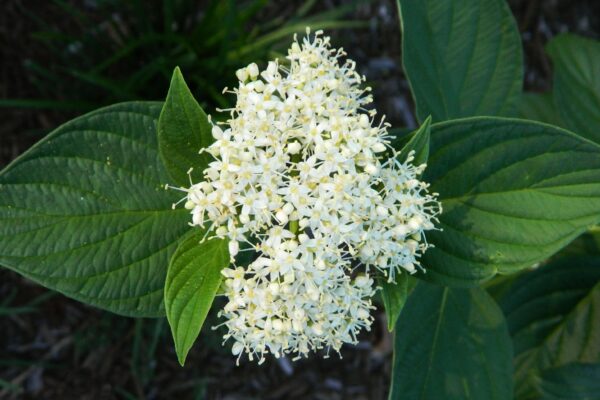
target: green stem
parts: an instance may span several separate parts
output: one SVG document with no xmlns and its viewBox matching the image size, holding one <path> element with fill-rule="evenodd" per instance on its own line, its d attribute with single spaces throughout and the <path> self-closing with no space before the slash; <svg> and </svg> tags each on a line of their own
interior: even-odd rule
<svg viewBox="0 0 600 400">
<path fill-rule="evenodd" d="M 293 221 L 289 221 L 289 230 L 295 235 L 299 234 L 298 233 L 299 227 L 299 221 L 297 220 L 291 220 Z"/>
<path fill-rule="evenodd" d="M 299 221 L 297 220 L 293 220 L 289 221 L 289 230 L 296 236 L 298 235 L 299 227 Z M 291 156 L 291 163 L 295 166 L 301 159 L 301 153 L 298 153 Z M 298 171 L 294 169 L 293 168 L 290 172 L 290 177 L 294 177 L 298 175 Z"/>
</svg>

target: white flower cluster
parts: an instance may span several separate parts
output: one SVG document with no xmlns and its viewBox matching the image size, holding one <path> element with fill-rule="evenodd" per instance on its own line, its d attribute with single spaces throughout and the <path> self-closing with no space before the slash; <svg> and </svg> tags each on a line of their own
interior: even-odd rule
<svg viewBox="0 0 600 400">
<path fill-rule="evenodd" d="M 388 143 L 387 123 L 374 124 L 375 111 L 367 113 L 363 107 L 373 100 L 359 85 L 366 79 L 356 72 L 354 61 L 341 62 L 345 52 L 330 48 L 330 39 L 319 32 L 312 36 L 308 32 L 301 44 L 295 39 L 288 53 L 286 67 L 273 60 L 262 73 L 254 63 L 238 71 L 239 85 L 234 91 L 238 100 L 224 129 L 214 124 L 212 133 L 216 141 L 206 149 L 215 159 L 204 172 L 205 180 L 188 188 L 186 207 L 191 210 L 194 225 L 205 226 L 209 220 L 208 231 L 228 239 L 233 265 L 223 271 L 228 302 L 222 312 L 228 331 L 224 339 L 234 339 L 232 351 L 236 356 L 244 353 L 263 362 L 265 354 L 301 356 L 320 348 L 339 350 L 343 343 L 356 343 L 358 331 L 371 325 L 371 298 L 375 291 L 370 269 L 380 269 L 392 282 L 399 271 L 415 272 L 419 256 L 429 246 L 421 241 L 425 230 L 431 229 L 440 207 L 432 195 L 427 194 L 427 185 L 416 178 L 426 167 L 398 161 Z M 258 257 L 246 267 L 235 266 L 235 257 L 240 250 L 240 244 L 258 252 Z M 383 159 L 388 149 L 394 156 Z"/>
</svg>

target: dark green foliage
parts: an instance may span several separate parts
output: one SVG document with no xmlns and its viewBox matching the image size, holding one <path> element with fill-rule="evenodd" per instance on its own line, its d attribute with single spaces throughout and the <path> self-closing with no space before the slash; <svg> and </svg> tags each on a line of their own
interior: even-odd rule
<svg viewBox="0 0 600 400">
<path fill-rule="evenodd" d="M 210 131 L 212 127 L 206 115 L 189 90 L 179 68 L 175 68 L 168 93 L 159 119 L 158 134 L 159 149 L 164 164 L 173 182 L 185 187 L 189 186 L 190 177 L 194 183 L 203 180 L 203 172 L 212 158 L 208 153 L 200 154 L 200 150 L 206 148 L 214 141 Z M 193 170 L 188 174 L 192 166 Z"/>
<path fill-rule="evenodd" d="M 436 247 L 427 251 L 422 259 L 427 272 L 423 277 L 443 284 L 463 286 L 474 285 L 493 276 L 497 273 L 512 273 L 531 266 L 551 256 L 592 225 L 600 221 L 600 146 L 562 129 L 529 121 L 500 118 L 475 117 L 432 125 L 430 156 L 423 180 L 431 183 L 431 190 L 439 193 L 443 207 L 439 227 L 444 230 L 428 232 L 427 237 Z"/>
<path fill-rule="evenodd" d="M 212 304 L 222 279 L 221 270 L 229 265 L 230 260 L 226 240 L 218 239 L 213 239 L 199 243 L 202 235 L 198 232 L 180 243 L 170 263 L 165 285 L 165 304 L 167 317 L 173 334 L 176 350 L 180 364 L 183 365 L 190 349 L 196 340 Z"/>
<path fill-rule="evenodd" d="M 178 192 L 165 190 L 164 185 L 171 180 L 159 158 L 156 127 L 162 103 L 135 102 L 114 105 L 80 117 L 60 127 L 0 172 L 0 263 L 44 285 L 84 302 L 122 314 L 134 316 L 164 316 L 163 289 L 168 263 L 180 237 L 189 230 L 187 210 L 172 210 L 171 206 L 180 196 Z"/>
<path fill-rule="evenodd" d="M 600 253 L 595 254 L 563 257 L 518 278 L 501 298 L 500 303 L 507 318 L 509 329 L 513 338 L 515 354 L 516 396 L 520 400 L 537 398 L 538 393 L 537 382 L 546 369 L 560 367 L 574 362 L 587 363 L 600 363 L 600 282 Z"/>
<path fill-rule="evenodd" d="M 421 0 L 398 0 L 401 18 L 403 61 L 405 71 L 409 80 L 416 105 L 417 116 L 421 121 L 431 114 L 435 123 L 449 119 L 479 115 L 514 116 L 521 92 L 523 71 L 521 42 L 515 21 L 505 0 Z"/>
<path fill-rule="evenodd" d="M 482 288 L 454 289 L 420 282 L 409 298 L 396 325 L 394 337 L 394 358 L 390 400 L 409 399 L 467 399 L 512 400 L 512 348 L 505 320 L 500 309 Z"/>
<path fill-rule="evenodd" d="M 221 93 L 223 87 L 236 84 L 235 70 L 252 62 L 264 61 L 287 47 L 290 38 L 294 32 L 304 32 L 305 27 L 334 29 L 356 27 L 363 23 L 343 21 L 342 17 L 355 7 L 354 1 L 336 9 L 322 12 L 316 11 L 315 1 L 307 1 L 304 7 L 283 14 L 277 13 L 268 0 L 253 0 L 233 1 L 211 0 L 200 2 L 189 0 L 168 0 L 130 1 L 104 0 L 78 5 L 61 0 L 53 0 L 62 17 L 61 24 L 55 24 L 44 15 L 35 14 L 23 2 L 21 12 L 33 21 L 37 28 L 31 39 L 48 51 L 44 60 L 31 59 L 24 65 L 40 97 L 33 99 L 0 99 L 0 106 L 46 108 L 65 110 L 86 111 L 117 102 L 143 99 L 152 100 L 163 99 L 173 69 L 178 66 L 185 72 L 192 91 L 200 96 L 201 104 L 225 107 L 231 102 Z"/>
</svg>

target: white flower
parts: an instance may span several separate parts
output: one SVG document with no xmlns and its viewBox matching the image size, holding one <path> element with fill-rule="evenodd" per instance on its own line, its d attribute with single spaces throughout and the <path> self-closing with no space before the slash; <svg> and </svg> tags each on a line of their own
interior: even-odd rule
<svg viewBox="0 0 600 400">
<path fill-rule="evenodd" d="M 366 79 L 357 73 L 353 60 L 342 62 L 345 52 L 330 48 L 329 39 L 318 32 L 292 44 L 284 67 L 275 59 L 261 72 L 256 64 L 237 70 L 239 85 L 234 91 L 237 101 L 226 124 L 214 126 L 212 134 L 216 141 L 206 151 L 216 159 L 204 171 L 204 181 L 187 188 L 186 208 L 190 209 L 193 225 L 205 226 L 217 236 L 228 238 L 233 265 L 223 270 L 228 303 L 220 313 L 228 330 L 225 339 L 233 339 L 233 355 L 246 354 L 263 362 L 266 354 L 302 356 L 313 350 L 332 348 L 338 352 L 343 343 L 356 343 L 358 332 L 371 326 L 371 298 L 375 291 L 371 271 L 374 267 L 393 281 L 398 272 L 414 273 L 419 266 L 419 256 L 429 247 L 424 240 L 424 231 L 431 229 L 441 206 L 427 192 L 427 185 L 417 179 L 426 165 L 412 166 L 412 156 L 405 162 L 399 162 L 390 146 L 386 123 L 374 124 L 375 111 L 366 114 L 362 111 L 372 100 L 369 90 L 359 87 Z M 260 254 L 247 268 L 235 267 L 235 258 L 244 242 Z M 358 277 L 354 271 L 361 264 L 365 267 Z M 393 157 L 383 159 L 388 147 Z"/>
</svg>

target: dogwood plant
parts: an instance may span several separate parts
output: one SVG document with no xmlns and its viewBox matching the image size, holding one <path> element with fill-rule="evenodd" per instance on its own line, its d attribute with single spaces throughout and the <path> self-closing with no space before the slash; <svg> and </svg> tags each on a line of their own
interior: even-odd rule
<svg viewBox="0 0 600 400">
<path fill-rule="evenodd" d="M 423 239 L 424 231 L 434 228 L 432 222 L 441 207 L 427 191 L 427 184 L 418 180 L 426 165 L 413 166 L 413 156 L 401 162 L 390 141 L 385 122 L 376 122 L 376 111 L 364 109 L 373 100 L 361 86 L 365 79 L 355 71 L 355 63 L 345 57 L 343 50 L 331 49 L 329 38 L 319 31 L 313 35 L 307 34 L 300 44 L 296 38 L 288 52 L 285 66 L 271 60 L 262 73 L 255 63 L 238 70 L 239 86 L 231 91 L 237 98 L 227 123 L 212 126 L 213 145 L 198 151 L 209 153 L 214 159 L 203 172 L 203 180 L 186 189 L 185 206 L 192 213 L 192 225 L 207 227 L 205 235 L 227 239 L 232 265 L 222 270 L 227 303 L 221 313 L 229 330 L 224 339 L 233 338 L 232 352 L 236 355 L 247 351 L 251 360 L 256 353 L 261 363 L 269 352 L 276 357 L 290 353 L 305 355 L 310 351 L 324 348 L 339 351 L 343 343 L 356 343 L 358 333 L 372 324 L 373 268 L 379 270 L 392 283 L 397 273 L 414 273 L 419 265 L 418 257 L 429 247 Z M 241 245 L 258 254 L 248 266 L 237 266 L 235 259 Z"/>
<path fill-rule="evenodd" d="M 391 127 L 374 111 L 373 99 L 357 66 L 320 31 L 293 41 L 287 56 L 268 62 L 259 60 L 237 71 L 238 86 L 226 90 L 234 106 L 208 117 L 188 88 L 180 70 L 175 69 L 165 102 L 129 102 L 103 108 L 62 125 L 0 172 L 0 263 L 40 284 L 91 305 L 129 317 L 168 317 L 178 360 L 183 365 L 202 328 L 216 328 L 237 363 L 268 362 L 277 357 L 297 358 L 343 353 L 384 315 L 393 340 L 390 399 L 491 399 L 586 398 L 595 395 L 593 378 L 600 370 L 597 311 L 600 307 L 600 238 L 600 154 L 598 117 L 600 48 L 597 42 L 568 34 L 558 36 L 547 45 L 555 75 L 552 93 L 523 93 L 521 38 L 505 0 L 398 0 L 402 32 L 402 64 L 413 98 L 418 129 Z M 204 324 L 211 308 L 218 322 Z"/>
</svg>

